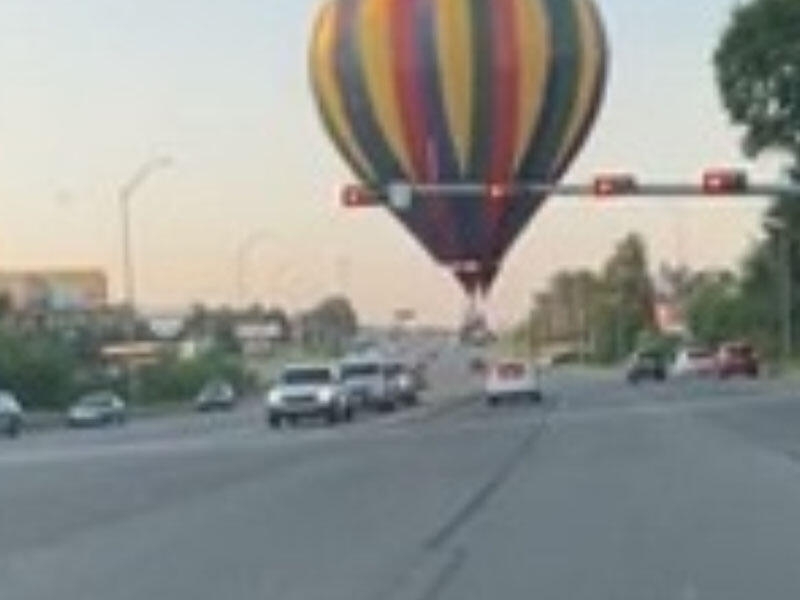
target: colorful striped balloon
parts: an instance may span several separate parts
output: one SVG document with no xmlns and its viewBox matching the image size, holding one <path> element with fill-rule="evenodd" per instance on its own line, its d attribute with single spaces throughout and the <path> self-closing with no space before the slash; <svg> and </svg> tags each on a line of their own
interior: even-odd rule
<svg viewBox="0 0 800 600">
<path fill-rule="evenodd" d="M 606 40 L 600 16 L 592 0 L 331 0 L 322 8 L 313 33 L 310 61 L 313 88 L 325 126 L 343 157 L 365 184 L 381 188 L 398 181 L 421 183 L 450 182 L 505 184 L 520 181 L 556 181 L 562 176 L 583 144 L 597 115 L 605 86 L 608 58 Z M 505 254 L 544 201 L 544 196 L 510 200 L 499 197 L 478 198 L 414 198 L 410 211 L 393 211 L 436 259 L 453 267 L 468 293 L 489 290 Z"/>
</svg>

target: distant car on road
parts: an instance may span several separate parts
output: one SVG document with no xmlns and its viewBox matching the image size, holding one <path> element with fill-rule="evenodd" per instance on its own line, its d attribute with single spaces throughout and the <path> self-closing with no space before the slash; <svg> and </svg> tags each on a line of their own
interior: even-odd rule
<svg viewBox="0 0 800 600">
<path fill-rule="evenodd" d="M 384 411 L 393 411 L 398 408 L 398 399 L 391 393 L 386 361 L 382 357 L 348 358 L 341 365 L 341 376 L 344 388 L 350 399 L 358 406 L 363 408 Z"/>
<path fill-rule="evenodd" d="M 469 364 L 469 368 L 472 373 L 476 375 L 487 375 L 487 363 L 484 357 L 476 356 L 471 359 Z"/>
<path fill-rule="evenodd" d="M 716 360 L 717 372 L 720 378 L 728 378 L 736 376 L 742 376 L 752 378 L 758 378 L 760 371 L 760 366 L 758 357 L 756 352 L 752 346 L 746 343 L 729 343 L 721 345 Z"/>
<path fill-rule="evenodd" d="M 338 368 L 328 365 L 316 364 L 288 366 L 284 369 L 275 385 L 267 393 L 265 407 L 267 423 L 273 428 L 279 428 L 286 422 L 293 424 L 304 418 L 324 418 L 329 424 L 333 425 L 341 421 L 351 421 L 354 415 L 354 408 L 342 384 Z"/>
<path fill-rule="evenodd" d="M 717 373 L 717 358 L 714 352 L 706 348 L 690 347 L 679 351 L 672 366 L 672 375 L 679 378 L 696 377 L 714 377 Z"/>
<path fill-rule="evenodd" d="M 79 399 L 68 411 L 68 424 L 72 427 L 98 427 L 112 425 L 123 425 L 127 420 L 127 408 L 124 400 L 112 391 L 100 391 L 87 394 Z"/>
<path fill-rule="evenodd" d="M 389 394 L 398 401 L 408 405 L 414 405 L 418 403 L 421 389 L 421 383 L 415 370 L 401 362 L 389 362 L 385 368 L 385 375 L 388 381 Z"/>
<path fill-rule="evenodd" d="M 197 396 L 195 400 L 195 408 L 201 412 L 208 412 L 216 410 L 234 410 L 237 398 L 235 390 L 232 384 L 219 378 L 206 384 Z"/>
<path fill-rule="evenodd" d="M 633 384 L 637 384 L 645 380 L 660 382 L 665 381 L 667 376 L 667 368 L 665 359 L 661 353 L 649 351 L 640 351 L 633 355 L 628 365 L 626 377 L 629 382 Z"/>
<path fill-rule="evenodd" d="M 24 419 L 24 415 L 22 407 L 12 393 L 5 391 L 0 391 L 0 434 L 12 438 L 19 436 L 22 430 Z"/>
<path fill-rule="evenodd" d="M 515 360 L 503 360 L 487 366 L 487 370 L 485 386 L 485 396 L 487 403 L 491 406 L 497 406 L 503 402 L 520 400 L 535 403 L 543 402 L 543 397 L 538 370 L 526 362 Z"/>
</svg>

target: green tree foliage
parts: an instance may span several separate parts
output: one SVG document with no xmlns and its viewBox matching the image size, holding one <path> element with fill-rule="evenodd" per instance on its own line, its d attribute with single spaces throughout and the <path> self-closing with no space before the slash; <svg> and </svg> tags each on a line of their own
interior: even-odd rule
<svg viewBox="0 0 800 600">
<path fill-rule="evenodd" d="M 689 325 L 695 339 L 705 345 L 712 347 L 726 340 L 747 334 L 749 327 L 746 305 L 740 292 L 740 283 L 731 272 L 707 272 L 695 276 L 687 304 L 687 314 Z"/>
<path fill-rule="evenodd" d="M 745 128 L 744 150 L 751 156 L 756 156 L 767 150 L 776 150 L 788 153 L 796 162 L 800 155 L 800 44 L 798 37 L 800 30 L 800 4 L 795 0 L 757 0 L 736 9 L 731 23 L 724 35 L 715 55 L 718 82 L 724 103 L 733 121 Z"/>
<path fill-rule="evenodd" d="M 800 3 L 796 0 L 754 0 L 736 8 L 715 54 L 717 80 L 723 102 L 733 122 L 744 129 L 743 150 L 748 156 L 756 157 L 768 151 L 787 157 L 787 177 L 800 183 Z M 766 229 L 767 241 L 755 248 L 745 262 L 740 292 L 743 312 L 748 313 L 752 321 L 761 323 L 760 337 L 777 337 L 780 296 L 777 281 L 776 231 Z M 783 223 L 784 229 L 781 235 L 788 235 L 791 241 L 790 253 L 794 267 L 791 279 L 795 291 L 800 280 L 800 198 L 778 198 L 768 213 L 768 218 Z M 800 294 L 795 293 L 794 317 L 800 317 Z M 767 345 L 776 345 L 772 338 Z M 798 341 L 798 330 L 793 337 Z"/>
<path fill-rule="evenodd" d="M 76 359 L 73 352 L 65 345 L 57 340 L 46 337 L 33 338 L 2 331 L 0 335 L 0 388 L 12 391 L 26 407 L 58 409 L 66 405 L 71 399 L 75 391 Z"/>
<path fill-rule="evenodd" d="M 343 297 L 332 297 L 322 301 L 319 305 L 301 317 L 302 338 L 305 345 L 314 349 L 337 354 L 358 332 L 358 320 L 356 312 L 349 300 Z"/>
<path fill-rule="evenodd" d="M 528 325 L 531 334 L 542 346 L 551 343 L 570 343 L 583 348 L 590 348 L 600 361 L 610 361 L 622 358 L 636 348 L 642 335 L 654 329 L 654 292 L 649 270 L 647 252 L 643 239 L 632 233 L 619 243 L 601 271 L 596 274 L 586 270 L 560 272 L 554 276 L 547 291 L 537 295 L 536 305 Z"/>
<path fill-rule="evenodd" d="M 187 401 L 195 397 L 205 384 L 214 379 L 224 379 L 241 390 L 249 387 L 252 383 L 243 369 L 240 362 L 233 357 L 219 352 L 212 352 L 190 360 L 179 360 L 174 357 L 166 357 L 157 363 L 142 368 L 139 373 L 140 397 L 145 401 L 153 403 Z"/>
<path fill-rule="evenodd" d="M 632 234 L 621 241 L 604 267 L 600 282 L 600 298 L 599 309 L 596 314 L 595 341 L 596 351 L 601 360 L 617 360 L 627 355 L 635 349 L 643 332 L 654 329 L 654 291 L 649 269 L 646 246 L 640 236 Z"/>
</svg>

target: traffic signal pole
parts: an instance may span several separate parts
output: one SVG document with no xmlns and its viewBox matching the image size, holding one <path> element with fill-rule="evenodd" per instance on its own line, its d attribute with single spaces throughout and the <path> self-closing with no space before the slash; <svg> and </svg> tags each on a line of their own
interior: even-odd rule
<svg viewBox="0 0 800 600">
<path fill-rule="evenodd" d="M 587 198 L 643 197 L 672 198 L 703 197 L 733 197 L 752 198 L 800 196 L 800 185 L 788 183 L 751 183 L 746 173 L 738 170 L 713 170 L 705 172 L 700 181 L 695 183 L 675 182 L 639 183 L 632 175 L 626 174 L 599 175 L 590 183 L 555 183 L 522 181 L 501 183 L 455 182 L 415 183 L 402 181 L 389 184 L 382 188 L 372 188 L 365 186 L 347 186 L 342 195 L 342 204 L 351 208 L 378 206 L 388 206 L 400 212 L 410 209 L 415 200 L 439 197 L 474 199 L 522 200 L 537 196 L 553 196 Z"/>
</svg>

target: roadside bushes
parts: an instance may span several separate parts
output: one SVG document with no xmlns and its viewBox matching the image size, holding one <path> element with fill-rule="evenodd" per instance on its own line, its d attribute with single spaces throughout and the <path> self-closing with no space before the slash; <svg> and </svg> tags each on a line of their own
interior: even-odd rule
<svg viewBox="0 0 800 600">
<path fill-rule="evenodd" d="M 215 379 L 225 379 L 235 386 L 238 392 L 248 390 L 252 385 L 252 379 L 245 371 L 237 357 L 217 352 L 212 352 L 189 360 L 180 360 L 170 357 L 166 357 L 157 363 L 140 368 L 137 373 L 137 400 L 144 404 L 190 401 L 208 381 Z"/>
<path fill-rule="evenodd" d="M 75 392 L 75 374 L 79 366 L 74 355 L 67 346 L 58 340 L 45 336 L 34 338 L 0 331 L 0 388 L 13 392 L 26 408 L 59 410 L 69 403 Z"/>
</svg>

